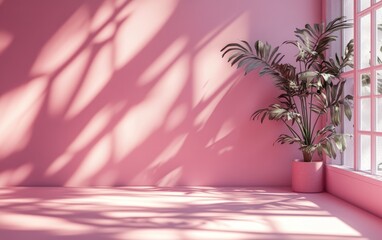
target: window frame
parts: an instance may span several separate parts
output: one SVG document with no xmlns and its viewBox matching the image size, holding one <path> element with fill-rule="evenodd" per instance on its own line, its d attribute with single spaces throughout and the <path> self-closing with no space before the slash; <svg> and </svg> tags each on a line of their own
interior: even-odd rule
<svg viewBox="0 0 382 240">
<path fill-rule="evenodd" d="M 353 92 L 354 100 L 354 109 L 353 113 L 354 123 L 354 153 L 353 170 L 364 172 L 374 175 L 381 176 L 381 171 L 378 175 L 377 168 L 377 147 L 376 145 L 377 137 L 382 137 L 382 132 L 376 132 L 376 104 L 377 98 L 382 100 L 382 95 L 378 95 L 376 92 L 377 84 L 377 71 L 382 69 L 382 64 L 378 65 L 376 63 L 377 56 L 376 55 L 376 35 L 376 12 L 378 9 L 382 9 L 382 1 L 372 0 L 370 6 L 359 12 L 361 0 L 353 0 L 353 5 L 354 29 L 353 33 L 354 45 L 354 68 L 343 73 L 341 77 L 348 78 L 352 78 L 354 81 L 354 88 Z M 361 68 L 360 64 L 361 50 L 360 43 L 361 31 L 360 26 L 361 18 L 369 14 L 370 19 L 370 66 Z M 370 153 L 370 171 L 365 171 L 361 169 L 361 163 L 362 159 L 361 154 L 361 143 L 360 138 L 364 135 L 370 136 L 371 140 Z M 360 130 L 360 116 L 361 118 L 360 103 L 361 99 L 370 99 L 370 130 Z M 360 94 L 361 74 L 365 73 L 370 73 L 370 95 L 363 96 Z M 341 14 L 344 15 L 344 0 L 340 1 L 340 5 Z M 342 30 L 341 35 L 341 49 L 344 49 L 345 44 L 343 41 L 344 33 Z M 341 165 L 344 165 L 344 160 L 342 154 Z"/>
</svg>

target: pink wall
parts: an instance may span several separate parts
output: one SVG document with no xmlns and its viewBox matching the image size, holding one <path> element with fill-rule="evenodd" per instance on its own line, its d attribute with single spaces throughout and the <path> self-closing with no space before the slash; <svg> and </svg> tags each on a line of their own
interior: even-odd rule
<svg viewBox="0 0 382 240">
<path fill-rule="evenodd" d="M 278 123 L 261 124 L 248 120 L 252 111 L 269 104 L 277 94 L 268 79 L 259 79 L 255 73 L 245 78 L 221 59 L 219 49 L 231 41 L 263 39 L 273 44 L 280 44 L 287 39 L 293 39 L 293 28 L 321 21 L 321 0 L 240 0 L 194 0 L 190 1 L 170 0 L 112 1 L 84 0 L 2 0 L 0 4 L 0 174 L 0 185 L 54 186 L 135 185 L 208 185 L 243 186 L 290 185 L 290 160 L 300 156 L 295 146 L 273 146 L 273 142 L 284 128 Z M 289 61 L 293 59 L 294 52 L 285 48 Z"/>
</svg>

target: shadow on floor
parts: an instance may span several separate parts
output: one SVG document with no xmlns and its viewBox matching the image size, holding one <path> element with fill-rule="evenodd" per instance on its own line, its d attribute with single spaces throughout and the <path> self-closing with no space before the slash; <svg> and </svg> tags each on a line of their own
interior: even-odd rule
<svg viewBox="0 0 382 240">
<path fill-rule="evenodd" d="M 143 239 L 305 239 L 378 239 L 382 232 L 381 226 L 382 220 L 345 203 L 325 193 L 319 194 L 305 194 L 290 193 L 288 189 L 262 188 L 220 188 L 198 187 L 158 188 L 152 187 L 130 187 L 126 188 L 0 188 L 0 235 L 7 239 L 130 239 L 138 240 Z"/>
</svg>

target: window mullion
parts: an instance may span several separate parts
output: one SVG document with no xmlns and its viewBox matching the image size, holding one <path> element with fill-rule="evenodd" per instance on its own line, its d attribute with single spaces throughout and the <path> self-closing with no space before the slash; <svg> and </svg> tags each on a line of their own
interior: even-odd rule
<svg viewBox="0 0 382 240">
<path fill-rule="evenodd" d="M 376 62 L 376 8 L 372 8 L 371 11 L 371 56 L 370 54 L 371 60 L 371 65 L 372 67 L 370 84 L 371 90 L 370 88 L 371 96 L 371 150 L 371 171 L 372 175 L 377 173 L 376 168 L 376 138 L 375 134 L 372 134 L 376 132 L 375 116 L 376 112 L 375 110 L 376 102 L 375 93 L 376 85 L 375 87 L 376 72 L 375 67 L 377 63 Z"/>
<path fill-rule="evenodd" d="M 358 20 L 359 22 L 358 15 L 358 1 L 354 0 L 353 8 L 354 24 L 354 44 L 355 48 L 354 55 L 353 61 L 354 59 L 354 73 L 353 77 L 354 81 L 354 94 L 353 92 L 354 98 L 354 143 L 354 168 L 355 170 L 359 170 L 359 165 L 360 167 L 359 161 L 360 157 L 359 156 L 359 135 L 358 128 L 359 130 L 358 124 L 359 116 L 358 112 L 359 112 L 358 108 L 359 102 L 358 96 L 359 88 L 359 81 L 358 64 L 359 46 L 358 48 L 359 42 L 359 27 Z"/>
</svg>

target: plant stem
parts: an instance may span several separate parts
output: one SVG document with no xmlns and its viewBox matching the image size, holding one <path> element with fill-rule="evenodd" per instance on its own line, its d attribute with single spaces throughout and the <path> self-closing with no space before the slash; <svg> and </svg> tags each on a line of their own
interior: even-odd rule
<svg viewBox="0 0 382 240">
<path fill-rule="evenodd" d="M 302 72 L 301 60 L 300 62 L 299 60 L 299 64 L 300 72 Z"/>
<path fill-rule="evenodd" d="M 312 137 L 314 133 L 313 131 L 315 130 L 311 129 L 312 117 L 312 105 L 313 100 L 312 87 L 311 88 L 310 101 L 309 112 L 310 110 L 309 117 L 309 128 L 310 136 Z"/>
<path fill-rule="evenodd" d="M 307 124 L 307 116 L 306 101 L 305 97 L 300 97 L 300 102 L 302 113 L 303 126 L 306 126 L 302 128 L 303 133 L 304 141 L 306 145 L 309 145 L 308 138 L 308 133 L 306 128 Z"/>
<path fill-rule="evenodd" d="M 312 160 L 312 152 L 308 151 L 302 150 L 303 154 L 304 162 L 311 162 Z"/>
<path fill-rule="evenodd" d="M 296 103 L 296 102 L 293 95 L 291 98 L 291 99 L 293 103 L 295 111 L 301 116 L 302 119 L 302 112 L 300 112 L 297 106 L 299 106 Z M 298 122 L 298 121 L 296 121 L 302 135 L 303 136 L 304 136 L 303 127 L 300 125 L 302 124 Z M 303 120 L 301 119 L 300 119 L 301 121 Z M 301 139 L 303 139 L 302 137 Z"/>
<path fill-rule="evenodd" d="M 300 139 L 301 142 L 302 140 L 298 133 L 284 120 L 286 119 L 282 119 L 282 120 L 284 123 L 288 128 L 294 136 Z"/>
<path fill-rule="evenodd" d="M 321 120 L 321 115 L 320 113 L 317 117 L 313 126 L 312 132 L 313 134 L 317 123 L 320 118 Z M 316 133 L 315 137 L 314 137 L 312 142 L 314 142 L 316 139 L 317 135 Z"/>
</svg>

